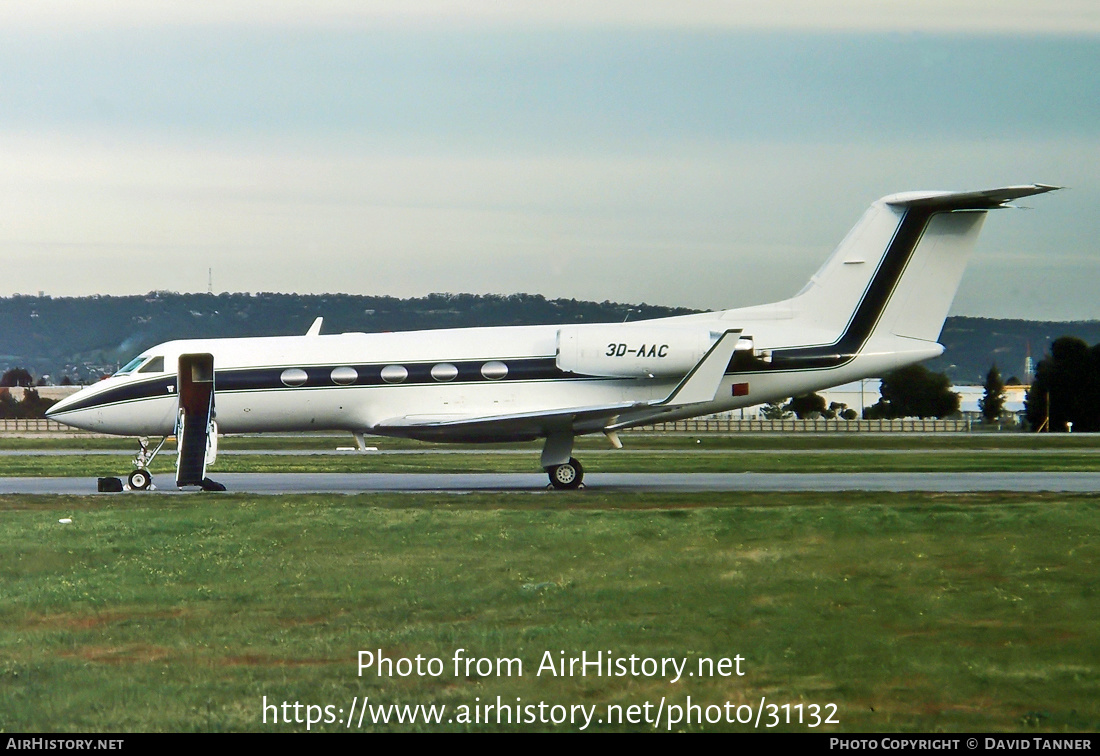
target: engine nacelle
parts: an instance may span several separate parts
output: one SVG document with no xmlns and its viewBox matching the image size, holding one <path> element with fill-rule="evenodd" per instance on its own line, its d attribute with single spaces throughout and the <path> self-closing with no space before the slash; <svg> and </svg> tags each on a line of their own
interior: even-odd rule
<svg viewBox="0 0 1100 756">
<path fill-rule="evenodd" d="M 719 334 L 712 334 L 709 329 L 624 325 L 565 326 L 558 330 L 556 364 L 559 369 L 579 374 L 606 377 L 640 378 L 645 377 L 682 377 L 698 363 L 718 338 Z"/>
</svg>

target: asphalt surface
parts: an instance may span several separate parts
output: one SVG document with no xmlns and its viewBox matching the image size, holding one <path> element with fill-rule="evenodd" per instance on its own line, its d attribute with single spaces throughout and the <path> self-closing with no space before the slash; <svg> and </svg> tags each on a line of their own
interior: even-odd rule
<svg viewBox="0 0 1100 756">
<path fill-rule="evenodd" d="M 588 490 L 631 492 L 659 492 L 798 491 L 821 492 L 852 491 L 993 492 L 1060 492 L 1089 493 L 1100 492 L 1100 473 L 1029 472 L 1025 473 L 895 473 L 782 474 L 756 473 L 590 473 L 584 477 Z M 314 493 L 349 494 L 363 492 L 530 492 L 547 490 L 547 476 L 537 473 L 459 474 L 377 473 L 216 473 L 211 476 L 232 492 L 263 494 Z M 0 494 L 96 494 L 97 480 L 90 478 L 0 477 Z M 163 488 L 148 492 L 127 492 L 131 495 L 179 494 L 170 475 L 163 475 L 153 481 Z M 566 497 L 570 492 L 556 492 Z"/>
</svg>

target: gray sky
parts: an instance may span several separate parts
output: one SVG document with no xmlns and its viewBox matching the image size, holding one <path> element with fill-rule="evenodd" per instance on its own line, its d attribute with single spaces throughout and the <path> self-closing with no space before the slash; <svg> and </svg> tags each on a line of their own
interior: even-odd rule
<svg viewBox="0 0 1100 756">
<path fill-rule="evenodd" d="M 1063 185 L 1068 190 L 1028 201 L 1034 212 L 997 212 L 989 221 L 953 309 L 957 314 L 1044 319 L 1100 319 L 1095 283 L 1100 275 L 1100 7 L 1091 2 L 881 2 L 877 0 L 740 2 L 293 2 L 165 3 L 57 1 L 3 6 L 0 19 L 0 248 L 5 264 L 0 293 L 123 294 L 155 290 L 204 291 L 211 266 L 215 291 L 344 292 L 406 296 L 438 292 L 514 293 L 717 308 L 777 300 L 797 291 L 873 199 L 909 189 L 973 189 L 1031 181 Z"/>
</svg>

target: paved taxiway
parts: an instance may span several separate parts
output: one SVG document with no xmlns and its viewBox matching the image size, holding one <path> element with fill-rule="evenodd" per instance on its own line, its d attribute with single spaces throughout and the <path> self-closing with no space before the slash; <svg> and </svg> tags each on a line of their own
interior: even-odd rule
<svg viewBox="0 0 1100 756">
<path fill-rule="evenodd" d="M 1013 492 L 1053 492 L 1100 493 L 1100 473 L 1027 472 L 953 473 L 896 473 L 779 474 L 765 473 L 590 473 L 584 478 L 588 490 L 628 492 L 834 491 Z M 224 473 L 211 476 L 232 492 L 263 494 L 308 493 L 411 492 L 517 492 L 546 490 L 546 475 L 534 473 L 460 474 L 378 473 Z M 0 479 L 0 494 L 96 494 L 96 479 L 10 477 Z M 170 474 L 154 480 L 165 488 L 151 493 L 177 492 Z"/>
</svg>

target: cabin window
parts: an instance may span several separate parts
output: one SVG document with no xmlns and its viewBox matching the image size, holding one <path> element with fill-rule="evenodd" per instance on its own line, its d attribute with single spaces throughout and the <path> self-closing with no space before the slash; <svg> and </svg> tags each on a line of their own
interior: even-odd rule
<svg viewBox="0 0 1100 756">
<path fill-rule="evenodd" d="M 164 356 L 155 356 L 143 365 L 141 367 L 138 371 L 140 373 L 157 373 L 164 372 Z"/>
<path fill-rule="evenodd" d="M 308 375 L 304 370 L 297 368 L 288 368 L 280 373 L 280 379 L 283 384 L 288 387 L 298 387 L 304 385 L 308 379 Z"/>
<path fill-rule="evenodd" d="M 390 365 L 385 367 L 381 371 L 381 377 L 384 382 L 393 384 L 400 383 L 407 379 L 408 375 L 408 371 L 405 367 L 398 365 Z"/>
<path fill-rule="evenodd" d="M 500 380 L 507 376 L 508 372 L 508 368 L 505 363 L 498 361 L 491 361 L 484 364 L 481 369 L 481 373 L 483 377 L 489 380 Z"/>
<path fill-rule="evenodd" d="M 441 382 L 447 382 L 452 380 L 457 377 L 458 373 L 457 367 L 449 363 L 441 363 L 433 366 L 431 370 L 431 377 L 435 380 Z"/>
<path fill-rule="evenodd" d="M 330 376 L 333 383 L 339 385 L 352 385 L 358 378 L 358 373 L 353 367 L 337 367 L 332 370 Z"/>
</svg>

